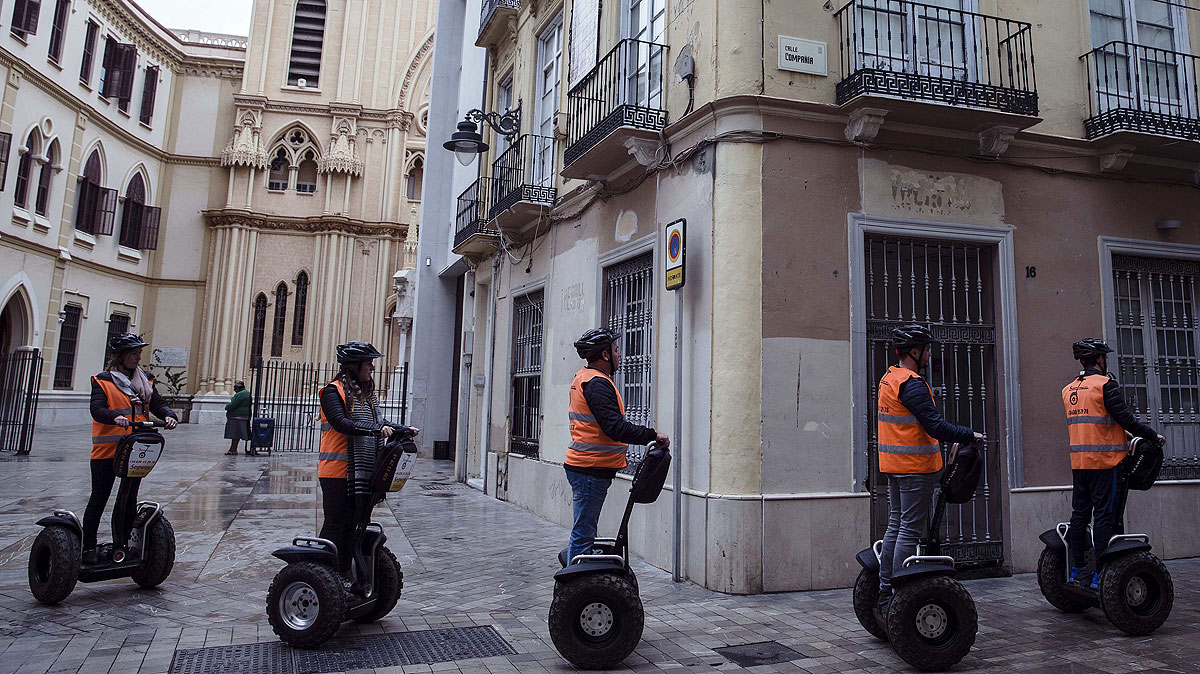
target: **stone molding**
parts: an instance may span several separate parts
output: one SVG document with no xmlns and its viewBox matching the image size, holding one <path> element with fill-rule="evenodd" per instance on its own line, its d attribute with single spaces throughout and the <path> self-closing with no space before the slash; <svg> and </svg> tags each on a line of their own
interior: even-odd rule
<svg viewBox="0 0 1200 674">
<path fill-rule="evenodd" d="M 220 162 L 221 166 L 243 166 L 261 169 L 266 169 L 268 161 L 266 148 L 261 137 L 262 125 L 262 109 L 246 109 L 238 111 L 238 121 L 235 126 L 232 139 L 222 153 Z"/>
<path fill-rule="evenodd" d="M 403 82 L 398 98 L 398 103 L 401 109 L 406 109 L 409 95 L 417 73 L 432 49 L 434 41 L 434 35 L 431 33 L 410 61 L 408 69 L 404 77 Z"/>
<path fill-rule="evenodd" d="M 356 117 L 335 117 L 328 148 L 318 160 L 318 172 L 324 174 L 341 173 L 356 177 L 361 176 L 365 164 L 356 151 L 356 141 L 358 133 Z"/>
<path fill-rule="evenodd" d="M 237 209 L 202 210 L 202 215 L 209 226 L 215 228 L 229 227 L 254 229 L 261 231 L 280 231 L 307 234 L 341 233 L 365 237 L 404 239 L 408 232 L 408 225 L 393 223 L 379 223 L 329 215 L 302 217 L 279 216 Z"/>
</svg>

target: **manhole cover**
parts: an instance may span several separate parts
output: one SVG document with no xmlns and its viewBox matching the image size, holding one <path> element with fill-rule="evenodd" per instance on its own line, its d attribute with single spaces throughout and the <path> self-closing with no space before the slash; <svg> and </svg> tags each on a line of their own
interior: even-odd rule
<svg viewBox="0 0 1200 674">
<path fill-rule="evenodd" d="M 484 626 L 358 636 L 331 640 L 320 650 L 304 650 L 292 649 L 278 642 L 181 650 L 176 652 L 169 674 L 206 674 L 213 671 L 222 674 L 318 674 L 404 665 L 431 664 L 458 660 L 516 654 L 515 650 L 490 626 Z"/>
<path fill-rule="evenodd" d="M 458 490 L 467 489 L 466 485 L 459 483 L 448 484 L 434 483 L 421 484 L 421 489 L 429 491 Z"/>
<path fill-rule="evenodd" d="M 763 642 L 713 649 L 718 653 L 742 667 L 750 667 L 760 665 L 778 664 L 806 657 L 805 655 L 792 649 L 773 641 Z"/>
</svg>

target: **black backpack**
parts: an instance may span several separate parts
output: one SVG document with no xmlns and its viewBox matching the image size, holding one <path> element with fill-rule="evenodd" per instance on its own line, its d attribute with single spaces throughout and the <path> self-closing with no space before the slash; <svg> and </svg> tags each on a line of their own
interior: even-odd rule
<svg viewBox="0 0 1200 674">
<path fill-rule="evenodd" d="M 655 502 L 662 490 L 671 465 L 671 455 L 667 449 L 655 446 L 648 448 L 634 476 L 630 490 L 632 502 L 647 504 Z"/>
<path fill-rule="evenodd" d="M 949 462 L 941 478 L 942 492 L 947 503 L 960 504 L 969 502 L 975 494 L 981 477 L 984 462 L 982 456 L 975 446 L 957 444 L 952 447 Z"/>
<path fill-rule="evenodd" d="M 1122 461 L 1122 470 L 1125 476 L 1129 489 L 1142 491 L 1149 490 L 1158 478 L 1164 458 L 1163 446 L 1158 442 L 1136 437 L 1130 444 L 1130 452 Z"/>
</svg>

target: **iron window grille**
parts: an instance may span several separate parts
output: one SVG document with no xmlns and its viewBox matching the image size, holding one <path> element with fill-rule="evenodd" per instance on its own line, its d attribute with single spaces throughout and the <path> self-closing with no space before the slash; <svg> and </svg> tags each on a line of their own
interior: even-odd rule
<svg viewBox="0 0 1200 674">
<path fill-rule="evenodd" d="M 36 33 L 40 12 L 40 0 L 17 0 L 14 6 L 12 18 L 11 32 L 22 39 Z"/>
<path fill-rule="evenodd" d="M 498 8 L 507 8 L 519 12 L 521 7 L 520 0 L 484 0 L 481 4 L 481 15 L 478 35 L 482 36 Z"/>
<path fill-rule="evenodd" d="M 1085 61 L 1088 75 L 1089 115 L 1085 122 L 1085 131 L 1089 139 L 1120 131 L 1129 131 L 1170 136 L 1200 141 L 1200 56 L 1120 41 L 1113 41 L 1094 49 L 1081 57 Z"/>
<path fill-rule="evenodd" d="M 268 301 L 265 294 L 260 293 L 255 297 L 252 316 L 252 329 L 250 361 L 252 367 L 261 366 L 265 332 L 265 327 Z"/>
<path fill-rule="evenodd" d="M 615 130 L 624 126 L 655 131 L 663 129 L 667 121 L 664 99 L 667 71 L 665 67 L 667 46 L 635 39 L 623 39 L 568 91 L 569 124 L 567 146 L 564 153 L 564 164 L 570 165 Z"/>
<path fill-rule="evenodd" d="M 540 408 L 543 349 L 544 292 L 540 290 L 515 298 L 514 303 L 512 402 L 510 452 L 534 457 L 538 455 L 542 421 Z"/>
<path fill-rule="evenodd" d="M 839 106 L 861 95 L 877 95 L 997 110 L 1015 114 L 1034 115 L 1038 112 L 1031 25 L 1025 22 L 908 0 L 852 0 L 835 14 L 840 26 L 841 67 L 846 77 L 836 85 L 836 100 Z"/>
<path fill-rule="evenodd" d="M 285 326 L 286 322 L 286 308 L 288 296 L 288 289 L 285 283 L 280 282 L 275 291 L 275 308 L 272 331 L 271 357 L 282 357 L 283 353 Z"/>
<path fill-rule="evenodd" d="M 296 290 L 295 303 L 291 344 L 294 346 L 299 346 L 303 344 L 303 337 L 305 324 L 306 314 L 307 295 L 309 283 L 309 279 L 306 272 L 301 271 L 296 278 Z"/>
<path fill-rule="evenodd" d="M 158 84 L 159 72 L 158 66 L 148 66 L 145 71 L 144 81 L 139 119 L 141 123 L 148 125 L 152 122 Z"/>
<path fill-rule="evenodd" d="M 323 46 L 323 38 L 326 20 L 326 3 L 322 0 L 298 0 L 296 7 L 287 81 L 289 86 L 300 86 L 300 80 L 305 80 L 305 87 L 318 87 Z"/>
<path fill-rule="evenodd" d="M 82 309 L 79 305 L 67 304 L 63 311 L 63 321 L 61 325 L 59 346 L 55 364 L 54 389 L 68 389 L 72 387 Z"/>
<path fill-rule="evenodd" d="M 7 169 L 9 161 L 9 153 L 11 149 L 12 134 L 8 132 L 0 132 L 0 191 L 6 187 Z"/>
<path fill-rule="evenodd" d="M 481 177 L 471 185 L 457 198 L 456 229 L 454 240 L 454 247 L 458 247 L 475 235 L 493 236 L 498 237 L 498 231 L 488 226 L 488 204 L 492 189 L 493 180 L 489 177 Z"/>
<path fill-rule="evenodd" d="M 90 85 L 99 26 L 93 20 L 87 20 L 85 38 L 82 55 L 80 70 L 80 81 L 85 85 Z"/>
<path fill-rule="evenodd" d="M 63 42 L 70 9 L 70 0 L 57 0 L 53 18 L 49 44 L 48 56 L 53 63 L 58 64 L 61 59 Z"/>
<path fill-rule="evenodd" d="M 529 134 L 521 136 L 492 163 L 493 186 L 493 203 L 489 212 L 490 218 L 494 219 L 517 203 L 522 201 L 552 206 L 556 198 L 556 190 L 551 179 L 547 180 L 546 170 L 551 177 L 555 173 L 552 160 L 548 166 L 536 160 L 548 153 L 552 158 L 554 153 L 554 138 Z"/>
<path fill-rule="evenodd" d="M 654 277 L 653 254 L 647 253 L 605 268 L 603 274 L 602 322 L 606 327 L 620 332 L 620 366 L 614 378 L 625 404 L 625 418 L 632 423 L 650 427 L 653 417 L 653 383 Z M 624 472 L 633 472 L 644 454 L 646 446 L 630 446 L 627 453 L 628 465 Z"/>
<path fill-rule="evenodd" d="M 110 345 L 114 337 L 129 332 L 130 316 L 120 313 L 113 313 L 109 316 L 107 333 L 105 343 L 104 363 L 106 367 L 114 355 Z"/>
<path fill-rule="evenodd" d="M 1200 329 L 1197 322 L 1198 298 L 1196 288 L 1200 262 L 1115 255 L 1113 261 L 1115 321 L 1116 329 L 1115 358 L 1118 380 L 1128 403 L 1135 415 L 1167 438 L 1160 479 L 1194 479 L 1200 477 Z"/>
</svg>

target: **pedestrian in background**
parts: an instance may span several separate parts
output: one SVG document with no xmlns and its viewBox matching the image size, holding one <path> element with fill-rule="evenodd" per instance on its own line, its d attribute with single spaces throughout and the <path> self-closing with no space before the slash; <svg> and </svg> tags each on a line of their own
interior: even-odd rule
<svg viewBox="0 0 1200 674">
<path fill-rule="evenodd" d="M 236 455 L 239 441 L 243 440 L 247 441 L 245 453 L 251 454 L 250 437 L 251 396 L 242 380 L 237 380 L 234 385 L 235 392 L 230 401 L 225 407 L 227 420 L 223 437 L 232 441 L 226 455 Z"/>
</svg>

